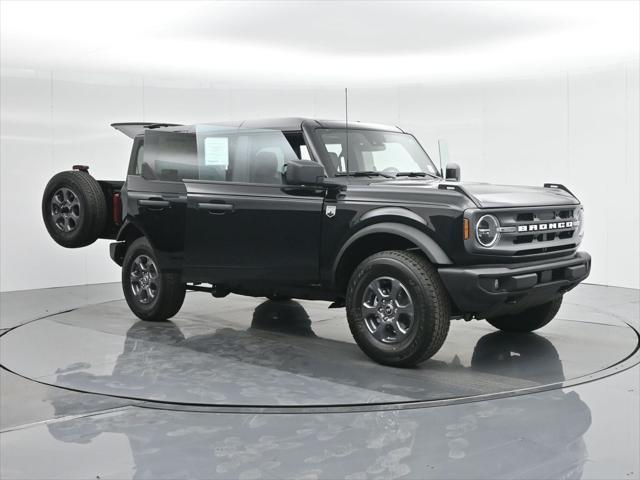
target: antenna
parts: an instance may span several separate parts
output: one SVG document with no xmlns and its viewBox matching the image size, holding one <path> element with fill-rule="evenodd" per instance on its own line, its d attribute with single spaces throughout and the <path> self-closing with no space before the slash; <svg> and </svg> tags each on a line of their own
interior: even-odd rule
<svg viewBox="0 0 640 480">
<path fill-rule="evenodd" d="M 440 165 L 441 176 L 444 181 L 446 181 L 446 166 L 448 163 L 448 145 L 446 141 L 442 139 L 438 139 L 438 146 Z"/>
<path fill-rule="evenodd" d="M 350 169 L 349 168 L 349 139 L 348 134 L 349 136 L 348 123 L 348 90 L 345 86 L 345 135 L 346 139 L 345 144 L 346 154 L 345 152 L 346 175 L 347 184 L 348 182 Z"/>
</svg>

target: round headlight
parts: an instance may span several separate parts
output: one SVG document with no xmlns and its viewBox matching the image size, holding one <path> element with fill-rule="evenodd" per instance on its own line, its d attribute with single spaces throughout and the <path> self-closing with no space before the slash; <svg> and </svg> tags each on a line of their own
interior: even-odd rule
<svg viewBox="0 0 640 480">
<path fill-rule="evenodd" d="M 478 221 L 476 225 L 476 240 L 484 247 L 492 247 L 497 241 L 499 237 L 498 229 L 499 225 L 497 218 L 492 215 L 483 215 Z"/>
</svg>

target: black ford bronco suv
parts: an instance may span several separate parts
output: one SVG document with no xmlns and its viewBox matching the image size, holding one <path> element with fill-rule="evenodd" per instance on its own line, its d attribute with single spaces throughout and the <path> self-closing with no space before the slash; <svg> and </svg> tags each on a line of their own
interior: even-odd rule
<svg viewBox="0 0 640 480">
<path fill-rule="evenodd" d="M 54 176 L 46 187 L 41 205 L 44 221 L 49 233 L 58 244 L 71 248 L 86 246 L 99 238 L 113 239 L 109 254 L 121 268 L 125 299 L 135 315 L 144 320 L 159 321 L 172 317 L 180 310 L 186 290 L 208 291 L 217 298 L 232 293 L 283 300 L 293 297 L 333 301 L 333 307 L 346 306 L 349 327 L 358 345 L 371 358 L 386 365 L 412 366 L 434 355 L 443 344 L 452 318 L 484 319 L 502 331 L 529 332 L 548 324 L 558 312 L 564 294 L 589 275 L 591 256 L 577 250 L 583 235 L 583 210 L 577 198 L 561 184 L 546 184 L 542 187 L 500 186 L 478 183 L 460 183 L 460 169 L 455 163 L 439 170 L 415 138 L 399 128 L 379 125 L 292 118 L 209 125 L 122 123 L 112 126 L 134 139 L 126 181 L 96 181 L 83 165 Z"/>
</svg>

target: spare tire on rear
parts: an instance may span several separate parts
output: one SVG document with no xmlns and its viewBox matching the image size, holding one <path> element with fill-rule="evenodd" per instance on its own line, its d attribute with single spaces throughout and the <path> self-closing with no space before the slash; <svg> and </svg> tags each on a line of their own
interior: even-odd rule
<svg viewBox="0 0 640 480">
<path fill-rule="evenodd" d="M 56 174 L 48 183 L 43 194 L 42 205 L 42 214 L 45 225 L 51 237 L 60 245 L 69 248 L 76 248 L 85 246 L 94 242 L 105 229 L 107 218 L 107 203 L 99 183 L 86 171 L 66 171 Z"/>
</svg>

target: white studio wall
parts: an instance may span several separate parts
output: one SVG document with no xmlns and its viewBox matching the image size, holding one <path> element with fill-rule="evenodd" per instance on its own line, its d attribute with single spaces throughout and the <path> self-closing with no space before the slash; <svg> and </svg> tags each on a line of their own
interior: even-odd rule
<svg viewBox="0 0 640 480">
<path fill-rule="evenodd" d="M 583 247 L 593 255 L 592 283 L 636 288 L 640 287 L 639 204 L 639 82 L 637 62 L 629 62 L 604 68 L 572 71 L 560 74 L 489 81 L 349 88 L 349 119 L 396 124 L 415 134 L 437 161 L 436 139 L 447 138 L 451 160 L 461 164 L 463 180 L 540 185 L 548 181 L 567 184 L 587 207 L 587 232 Z M 128 163 L 130 140 L 108 126 L 115 121 L 163 121 L 193 123 L 232 119 L 293 116 L 344 118 L 344 91 L 342 87 L 307 87 L 236 88 L 203 81 L 168 81 L 138 76 L 82 75 L 65 73 L 3 70 L 1 80 L 1 118 L 0 183 L 2 227 L 0 233 L 0 283 L 1 291 L 119 281 L 119 268 L 109 260 L 107 240 L 79 250 L 64 249 L 51 241 L 41 221 L 40 200 L 45 183 L 55 173 L 77 164 L 88 164 L 96 178 L 122 179 Z"/>
<path fill-rule="evenodd" d="M 586 209 L 587 233 L 582 247 L 595 255 L 589 282 L 635 288 L 639 287 L 640 263 L 639 231 L 640 173 L 638 93 L 639 89 L 638 64 L 630 63 L 614 67 L 573 72 L 553 77 L 513 79 L 466 86 L 456 85 L 439 88 L 432 86 L 400 89 L 398 122 L 417 134 L 422 141 L 431 143 L 430 151 L 436 151 L 434 135 L 447 138 L 451 159 L 462 165 L 462 179 L 497 183 L 540 185 L 546 182 L 566 183 L 584 204 Z"/>
</svg>

